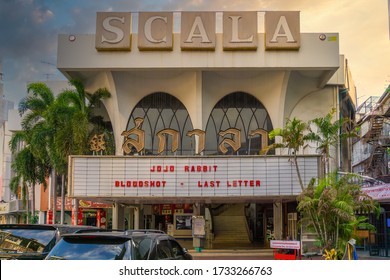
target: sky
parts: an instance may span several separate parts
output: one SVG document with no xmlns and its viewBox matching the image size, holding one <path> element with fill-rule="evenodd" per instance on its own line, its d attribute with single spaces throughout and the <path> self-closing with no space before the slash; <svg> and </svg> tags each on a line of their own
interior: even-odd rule
<svg viewBox="0 0 390 280">
<path fill-rule="evenodd" d="M 390 71 L 389 0 L 323 0 L 317 1 L 307 0 L 194 0 L 71 0 L 0 0 L 0 58 L 2 62 L 4 93 L 6 99 L 12 101 L 17 105 L 22 97 L 26 96 L 26 86 L 29 82 L 51 80 L 66 80 L 56 67 L 57 40 L 58 34 L 95 34 L 96 12 L 115 11 L 138 12 L 149 11 L 300 11 L 301 33 L 309 33 L 334 32 L 339 33 L 340 43 L 340 52 L 347 58 L 358 93 L 358 104 L 363 103 L 369 96 L 381 96 L 390 82 Z"/>
</svg>

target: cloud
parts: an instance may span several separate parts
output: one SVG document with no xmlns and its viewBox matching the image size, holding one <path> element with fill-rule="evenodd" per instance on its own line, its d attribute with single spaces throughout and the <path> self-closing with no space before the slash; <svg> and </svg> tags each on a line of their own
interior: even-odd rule
<svg viewBox="0 0 390 280">
<path fill-rule="evenodd" d="M 43 5 L 36 4 L 36 1 L 30 0 L 31 1 L 15 0 L 13 1 L 7 0 L 2 2 L 0 12 L 0 40 L 2 43 L 0 46 L 0 53 L 2 57 L 17 57 L 31 55 L 51 50 L 52 48 L 52 43 L 50 39 L 55 31 L 46 28 L 52 19 L 53 21 L 54 13 Z"/>
<path fill-rule="evenodd" d="M 32 12 L 32 20 L 37 24 L 42 24 L 49 20 L 54 16 L 53 12 L 43 7 L 39 7 L 38 9 L 34 9 Z"/>
</svg>

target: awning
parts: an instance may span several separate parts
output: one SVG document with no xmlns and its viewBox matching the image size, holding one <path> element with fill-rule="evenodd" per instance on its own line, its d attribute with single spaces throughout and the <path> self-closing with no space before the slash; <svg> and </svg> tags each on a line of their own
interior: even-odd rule
<svg viewBox="0 0 390 280">
<path fill-rule="evenodd" d="M 375 200 L 380 201 L 390 201 L 390 184 L 384 184 L 382 185 L 376 185 L 372 186 L 362 187 L 362 191 L 369 195 L 370 196 Z"/>
</svg>

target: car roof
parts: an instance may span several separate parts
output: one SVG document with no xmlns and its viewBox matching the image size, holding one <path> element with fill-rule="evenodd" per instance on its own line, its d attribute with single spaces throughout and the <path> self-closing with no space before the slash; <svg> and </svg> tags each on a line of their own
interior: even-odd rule
<svg viewBox="0 0 390 280">
<path fill-rule="evenodd" d="M 103 229 L 97 228 L 99 229 L 83 229 L 76 231 L 72 233 L 64 234 L 63 237 L 78 237 L 76 236 L 83 237 L 81 236 L 88 237 L 96 236 L 103 237 L 121 237 L 131 239 L 132 237 L 136 237 L 147 236 L 151 238 L 155 238 L 163 236 L 166 237 L 173 238 L 164 232 L 159 230 L 149 230 L 145 229 L 137 230 L 125 230 L 107 229 Z"/>
<path fill-rule="evenodd" d="M 166 233 L 160 230 L 148 229 L 136 229 L 134 230 L 127 230 L 127 233 L 132 234 L 136 233 L 153 234 L 158 234 L 167 235 Z"/>
<path fill-rule="evenodd" d="M 39 229 L 56 230 L 57 228 L 57 227 L 53 225 L 41 224 L 1 224 L 0 227 L 2 229 Z"/>
<path fill-rule="evenodd" d="M 0 224 L 0 227 L 4 227 L 2 228 L 9 227 L 19 227 L 32 228 L 36 227 L 37 228 L 41 227 L 43 228 L 47 227 L 48 228 L 52 227 L 53 228 L 67 228 L 72 227 L 77 228 L 75 227 L 84 228 L 98 228 L 96 227 L 80 225 L 59 224 L 25 224 L 21 223 L 19 224 Z"/>
<path fill-rule="evenodd" d="M 135 236 L 146 236 L 144 235 L 151 236 L 168 236 L 165 232 L 157 230 L 149 230 L 145 229 L 147 230 L 128 230 L 127 233 L 128 235 Z"/>
<path fill-rule="evenodd" d="M 77 225 L 57 224 L 0 224 L 0 229 L 6 230 L 5 229 L 13 230 L 17 229 L 36 230 L 53 230 L 53 231 L 57 230 L 62 233 L 63 232 L 72 232 L 83 229 L 97 229 L 97 227 L 87 226 Z"/>
<path fill-rule="evenodd" d="M 124 231 L 86 231 L 84 232 L 78 232 L 63 234 L 62 237 L 64 239 L 74 239 L 72 240 L 79 239 L 100 238 L 105 238 L 110 239 L 114 238 L 125 239 L 129 240 L 133 237 L 129 235 Z"/>
</svg>

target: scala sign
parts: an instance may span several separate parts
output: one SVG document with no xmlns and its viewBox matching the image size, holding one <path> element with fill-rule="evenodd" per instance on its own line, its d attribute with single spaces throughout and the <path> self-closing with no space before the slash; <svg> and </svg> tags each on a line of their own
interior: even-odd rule
<svg viewBox="0 0 390 280">
<path fill-rule="evenodd" d="M 132 12 L 97 12 L 95 48 L 99 51 L 111 50 L 131 50 L 132 26 Z M 279 49 L 296 50 L 300 49 L 300 33 L 299 12 L 293 11 L 284 12 L 274 11 L 266 11 L 265 16 L 264 29 L 265 50 Z M 216 12 L 181 12 L 181 31 L 180 42 L 181 50 L 215 50 L 216 44 Z M 173 50 L 173 12 L 139 12 L 138 17 L 138 47 L 139 51 L 154 50 Z M 222 19 L 223 40 L 222 45 L 224 50 L 228 51 L 241 50 L 256 50 L 258 45 L 257 22 L 257 12 L 223 12 Z"/>
</svg>

